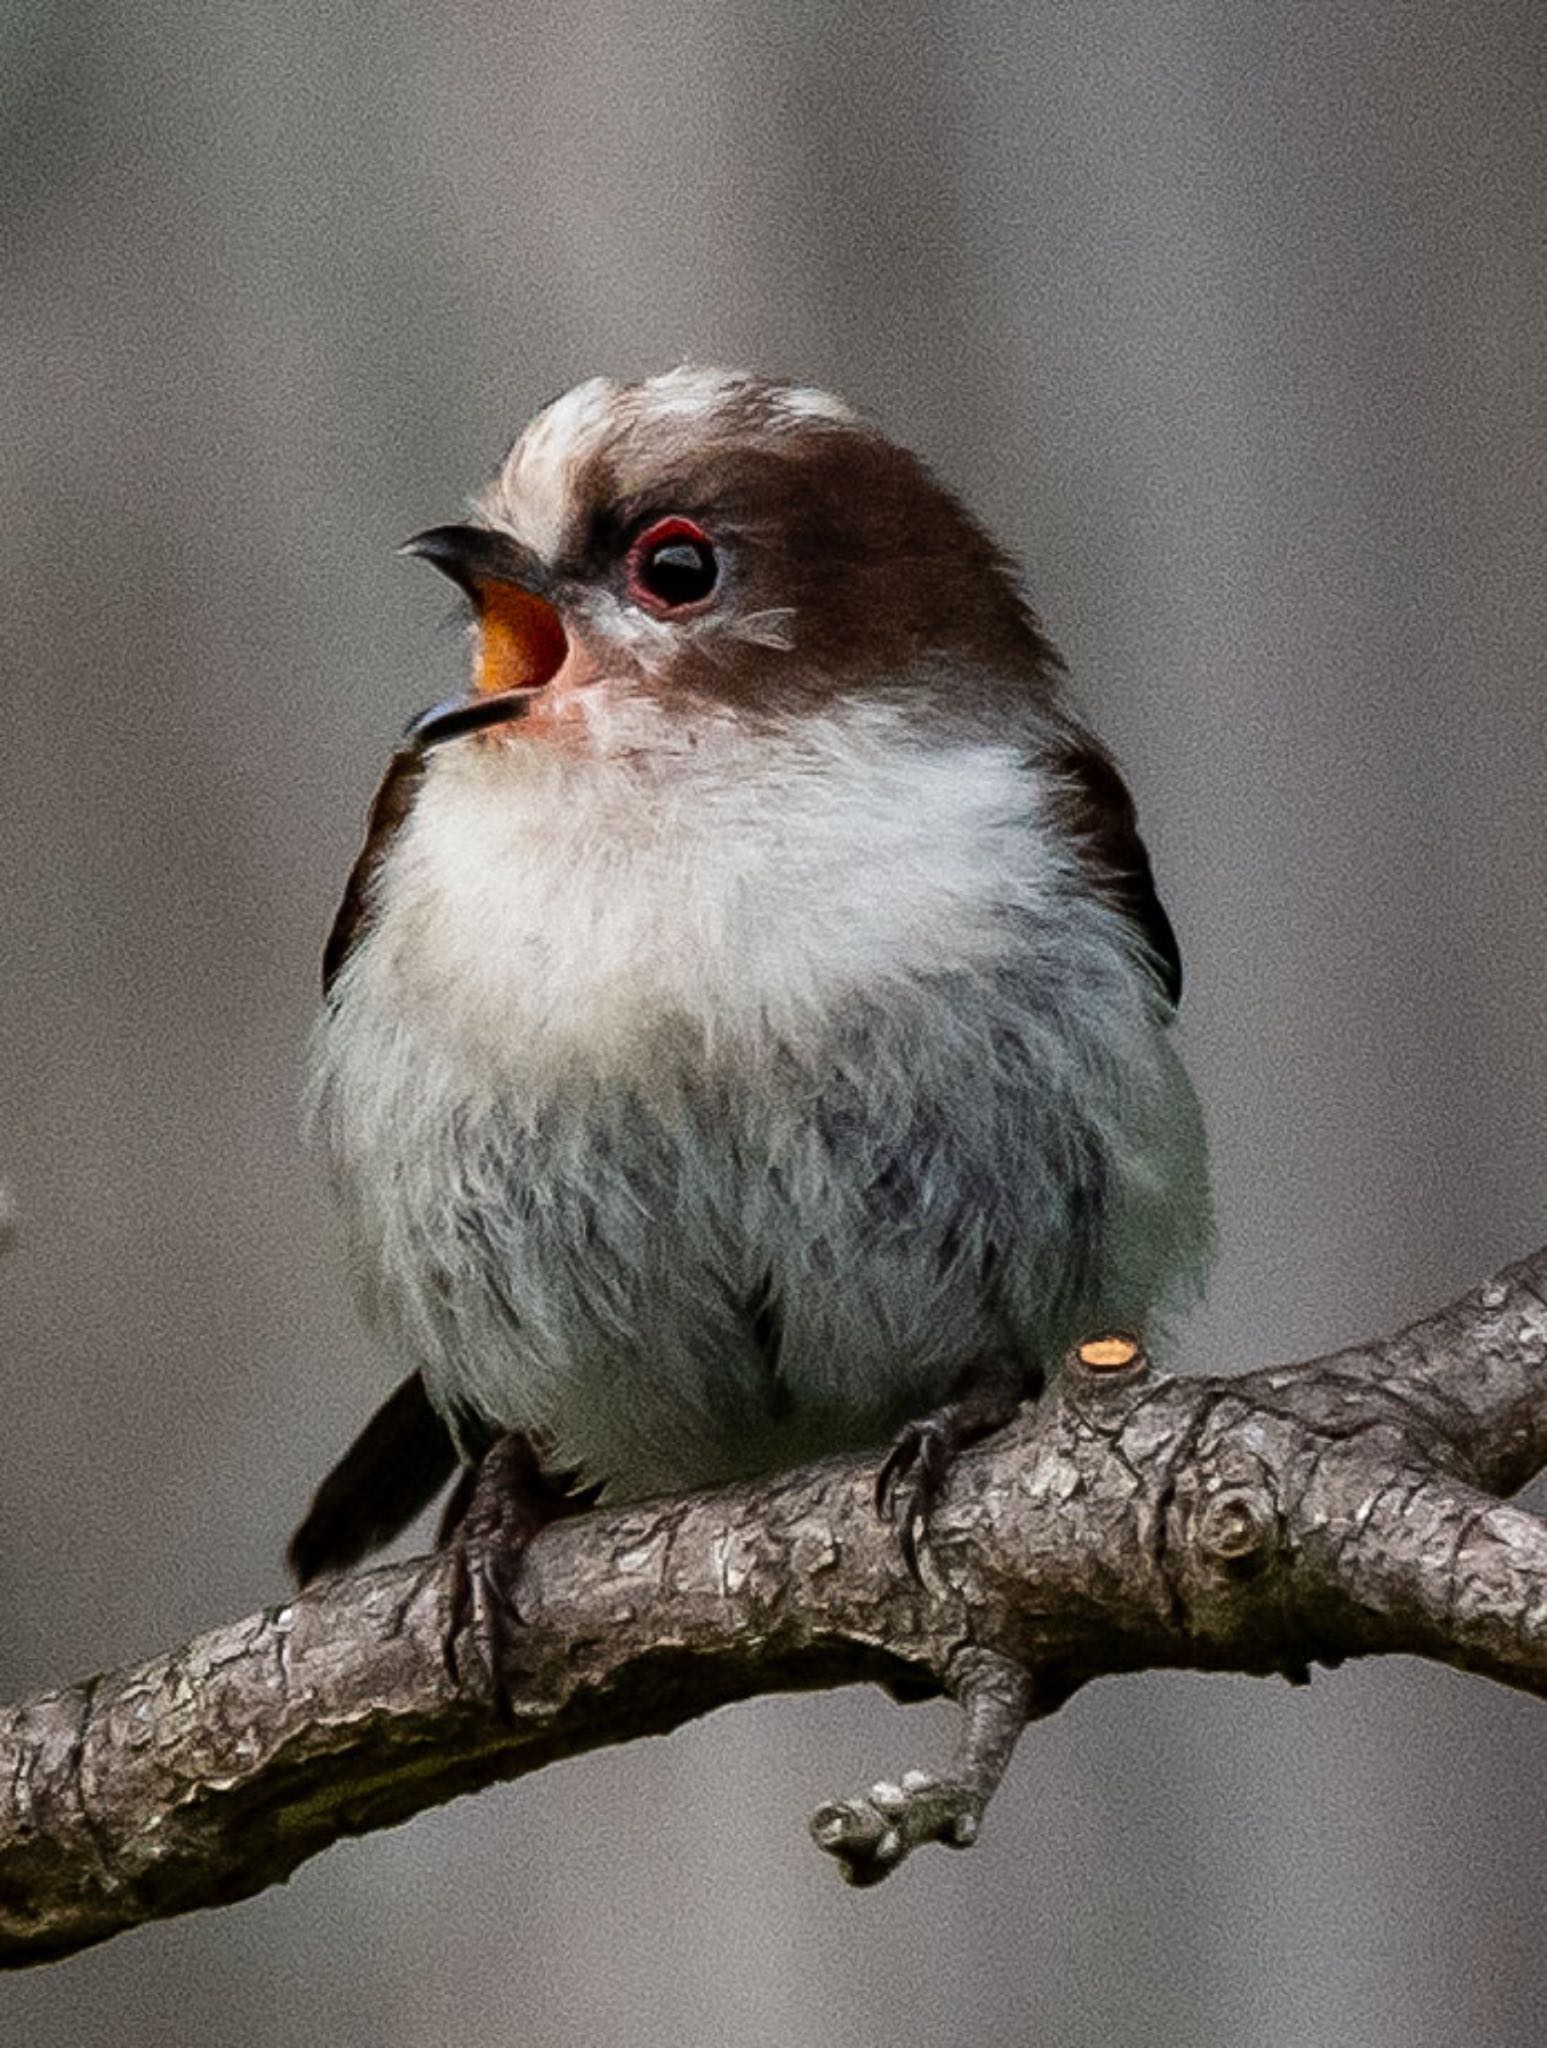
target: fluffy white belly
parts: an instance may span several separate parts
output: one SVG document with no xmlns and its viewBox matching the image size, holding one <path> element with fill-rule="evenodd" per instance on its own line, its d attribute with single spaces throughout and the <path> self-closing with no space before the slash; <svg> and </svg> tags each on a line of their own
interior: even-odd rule
<svg viewBox="0 0 1547 2048">
<path fill-rule="evenodd" d="M 988 1351 L 1050 1361 L 1082 1317 L 1140 1321 L 1196 1274 L 1208 1233 L 1200 1120 L 1150 981 L 1119 916 L 1079 887 L 1037 815 L 1044 791 L 1012 748 L 923 748 L 883 711 L 871 709 L 753 741 L 726 720 L 639 752 L 577 757 L 473 746 L 440 756 L 380 878 L 376 923 L 344 972 L 319 1040 L 319 1103 L 354 1221 L 366 1297 L 468 1442 L 491 1424 L 543 1430 L 558 1456 L 620 1496 L 713 1481 L 883 1436 L 943 1396 L 961 1367 Z"/>
</svg>

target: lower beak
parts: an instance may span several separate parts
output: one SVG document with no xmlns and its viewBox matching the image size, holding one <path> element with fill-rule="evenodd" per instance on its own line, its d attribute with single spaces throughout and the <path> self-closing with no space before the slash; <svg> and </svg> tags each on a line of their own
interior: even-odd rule
<svg viewBox="0 0 1547 2048">
<path fill-rule="evenodd" d="M 431 562 L 465 591 L 473 605 L 480 635 L 471 694 L 432 708 L 411 722 L 405 736 L 421 752 L 451 739 L 525 717 L 535 698 L 561 668 L 569 648 L 561 617 L 539 587 L 549 580 L 543 563 L 511 537 L 486 527 L 450 526 L 431 529 L 408 542 L 403 551 Z"/>
<path fill-rule="evenodd" d="M 515 722 L 525 717 L 541 691 L 541 686 L 530 686 L 502 692 L 482 693 L 447 700 L 416 715 L 405 728 L 404 737 L 417 752 L 424 752 L 445 742 L 496 725 Z"/>
</svg>

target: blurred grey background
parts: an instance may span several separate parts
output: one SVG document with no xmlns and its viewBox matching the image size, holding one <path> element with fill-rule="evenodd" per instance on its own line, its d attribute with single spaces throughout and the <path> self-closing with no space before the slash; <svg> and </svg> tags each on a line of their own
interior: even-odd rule
<svg viewBox="0 0 1547 2048">
<path fill-rule="evenodd" d="M 7 259 L 0 345 L 6 574 L 0 1170 L 21 1216 L 0 1280 L 0 1694 L 136 1657 L 281 1594 L 280 1545 L 316 1477 L 386 1386 L 345 1298 L 339 1237 L 295 1110 L 320 945 L 380 759 L 402 720 L 462 673 L 442 596 L 393 546 L 460 506 L 528 412 L 579 377 L 709 358 L 837 387 L 920 448 L 1017 551 L 1086 707 L 1126 759 L 1188 959 L 1187 1044 L 1212 1119 L 1223 1255 L 1182 1362 L 1206 1368 L 1299 1355 L 1403 1321 L 1547 1238 L 1547 581 L 1547 22 L 1534 1 L 1293 6 L 969 0 L 930 8 L 769 0 L 521 7 L 393 0 L 372 9 L 7 3 L 0 28 Z M 37 2048 L 164 2043 L 908 2048 L 959 2043 L 1085 2048 L 1532 2048 L 1544 2038 L 1547 1720 L 1539 1706 L 1446 1673 L 1393 1663 L 1282 1685 L 1173 1677 L 1101 1685 L 1028 1739 L 973 1856 L 923 1855 L 879 1894 L 846 1895 L 803 1833 L 820 1798 L 943 1753 L 948 1718 L 862 1694 L 757 1703 L 338 1848 L 277 1892 L 0 1985 L 0 2037 Z"/>
</svg>

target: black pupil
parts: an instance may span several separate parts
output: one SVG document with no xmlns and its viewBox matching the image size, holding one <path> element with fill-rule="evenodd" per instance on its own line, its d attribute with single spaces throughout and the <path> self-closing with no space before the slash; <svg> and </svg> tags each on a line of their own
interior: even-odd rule
<svg viewBox="0 0 1547 2048">
<path fill-rule="evenodd" d="M 647 550 L 639 570 L 640 580 L 649 593 L 666 605 L 683 605 L 699 601 L 711 594 L 717 580 L 718 568 L 714 549 L 705 541 L 680 536 L 663 541 Z"/>
</svg>

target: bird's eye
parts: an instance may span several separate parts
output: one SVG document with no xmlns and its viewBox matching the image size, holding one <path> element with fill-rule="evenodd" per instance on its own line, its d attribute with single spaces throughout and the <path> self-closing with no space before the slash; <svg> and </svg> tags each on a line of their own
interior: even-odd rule
<svg viewBox="0 0 1547 2048">
<path fill-rule="evenodd" d="M 627 560 L 629 596 L 658 616 L 699 606 L 713 594 L 719 581 L 720 567 L 717 551 L 703 530 L 686 517 L 673 516 L 653 521 L 632 541 Z"/>
</svg>

